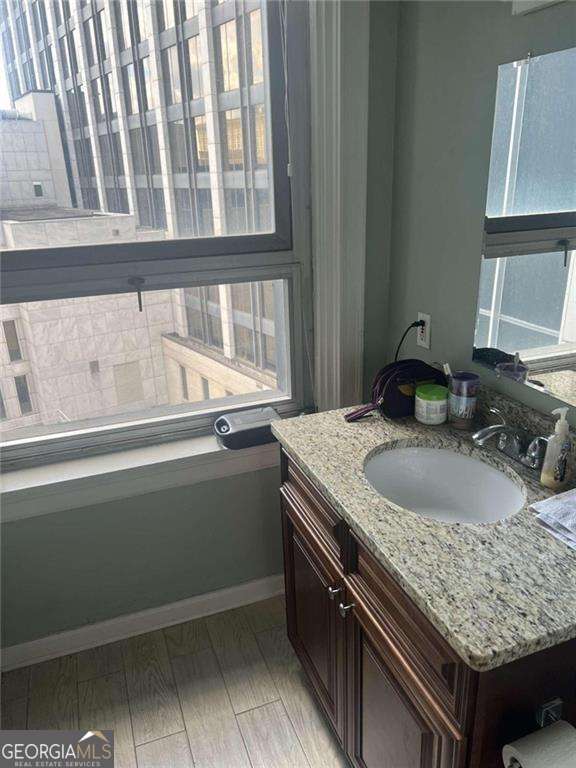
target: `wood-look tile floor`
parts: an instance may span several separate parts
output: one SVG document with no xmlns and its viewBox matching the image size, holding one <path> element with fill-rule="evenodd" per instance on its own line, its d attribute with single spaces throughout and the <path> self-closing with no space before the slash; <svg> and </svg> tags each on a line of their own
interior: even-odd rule
<svg viewBox="0 0 576 768">
<path fill-rule="evenodd" d="M 116 768 L 346 768 L 347 763 L 313 697 L 299 663 L 286 636 L 283 598 L 279 597 L 36 665 L 3 674 L 1 680 L 1 727 L 8 729 L 114 729 Z"/>
</svg>

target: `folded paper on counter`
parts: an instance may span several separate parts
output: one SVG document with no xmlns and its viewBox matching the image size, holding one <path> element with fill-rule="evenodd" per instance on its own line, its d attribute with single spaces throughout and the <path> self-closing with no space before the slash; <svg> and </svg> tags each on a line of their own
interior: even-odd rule
<svg viewBox="0 0 576 768">
<path fill-rule="evenodd" d="M 552 535 L 576 551 L 576 488 L 545 500 L 534 503 L 530 508 L 537 513 L 537 521 Z"/>
</svg>

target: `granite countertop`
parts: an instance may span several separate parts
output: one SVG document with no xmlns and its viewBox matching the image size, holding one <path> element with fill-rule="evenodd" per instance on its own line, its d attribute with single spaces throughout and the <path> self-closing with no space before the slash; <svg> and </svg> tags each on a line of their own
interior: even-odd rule
<svg viewBox="0 0 576 768">
<path fill-rule="evenodd" d="M 559 399 L 563 400 L 567 405 L 576 406 L 576 368 L 558 370 L 543 372 L 535 372 L 532 377 L 542 382 L 545 386 L 548 392 Z"/>
<path fill-rule="evenodd" d="M 445 427 L 425 427 L 411 418 L 393 422 L 376 414 L 350 425 L 343 418 L 350 408 L 273 422 L 273 431 L 285 450 L 346 521 L 360 539 L 402 587 L 461 658 L 476 671 L 488 670 L 576 637 L 576 552 L 554 539 L 537 522 L 528 504 L 552 494 L 534 481 L 528 470 L 493 450 L 481 450 L 472 445 L 470 436 Z M 524 488 L 527 503 L 516 515 L 495 523 L 465 525 L 437 522 L 402 508 L 381 496 L 364 477 L 363 466 L 368 454 L 396 443 L 448 448 L 480 457 L 503 470 Z"/>
</svg>

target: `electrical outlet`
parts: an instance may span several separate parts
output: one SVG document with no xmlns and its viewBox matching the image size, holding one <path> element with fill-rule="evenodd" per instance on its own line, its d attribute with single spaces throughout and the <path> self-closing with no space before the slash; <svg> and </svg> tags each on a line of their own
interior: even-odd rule
<svg viewBox="0 0 576 768">
<path fill-rule="evenodd" d="M 430 340 L 431 336 L 431 315 L 423 313 L 418 313 L 418 320 L 424 321 L 425 325 L 417 328 L 417 345 L 430 350 L 431 344 Z"/>
</svg>

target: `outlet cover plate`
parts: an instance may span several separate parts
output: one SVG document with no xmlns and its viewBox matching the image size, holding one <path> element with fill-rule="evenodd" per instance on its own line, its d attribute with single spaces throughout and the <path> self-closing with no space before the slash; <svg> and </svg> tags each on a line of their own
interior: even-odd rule
<svg viewBox="0 0 576 768">
<path fill-rule="evenodd" d="M 430 350 L 431 344 L 431 315 L 419 312 L 418 315 L 418 321 L 422 320 L 427 324 L 423 327 L 417 327 L 417 345 Z"/>
</svg>

